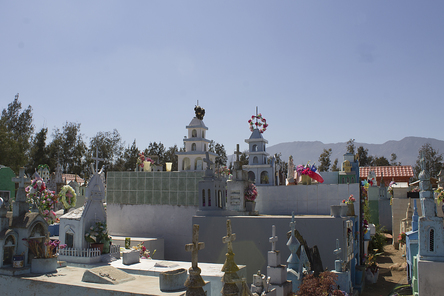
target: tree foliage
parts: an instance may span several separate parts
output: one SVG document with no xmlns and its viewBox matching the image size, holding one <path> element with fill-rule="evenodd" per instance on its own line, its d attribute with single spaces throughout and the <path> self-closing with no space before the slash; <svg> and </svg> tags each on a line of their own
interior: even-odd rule
<svg viewBox="0 0 444 296">
<path fill-rule="evenodd" d="M 165 162 L 172 162 L 172 171 L 177 171 L 178 169 L 178 159 L 177 152 L 179 152 L 177 145 L 175 145 L 173 146 L 168 148 L 164 155 Z"/>
<path fill-rule="evenodd" d="M 221 166 L 226 166 L 227 164 L 227 158 L 226 151 L 223 144 L 215 143 L 212 139 L 209 145 L 209 149 L 208 150 L 217 154 L 215 161 L 215 165 L 220 167 Z"/>
<path fill-rule="evenodd" d="M 338 158 L 336 158 L 333 163 L 331 169 L 331 171 L 339 171 L 340 169 L 340 167 L 338 165 Z"/>
<path fill-rule="evenodd" d="M 164 157 L 165 149 L 164 145 L 160 142 L 159 143 L 155 142 L 150 142 L 149 146 L 145 149 L 144 154 L 154 160 L 156 164 L 163 164 L 164 162 Z"/>
<path fill-rule="evenodd" d="M 298 295 L 310 296 L 327 295 L 336 295 L 334 296 L 344 295 L 337 287 L 336 281 L 338 276 L 332 272 L 328 271 L 325 271 L 321 273 L 320 272 L 319 277 L 314 276 L 313 274 L 305 275 L 303 279 L 302 283 L 299 287 Z"/>
<path fill-rule="evenodd" d="M 376 156 L 375 156 L 372 161 L 371 166 L 390 166 L 390 161 L 389 163 L 388 159 L 383 156 L 380 157 Z"/>
<path fill-rule="evenodd" d="M 355 139 L 350 139 L 347 143 L 346 149 L 347 153 L 350 153 L 355 154 L 355 143 L 354 145 Z"/>
<path fill-rule="evenodd" d="M 421 166 L 420 162 L 422 153 L 424 154 L 425 164 L 426 169 L 429 171 L 431 177 L 436 178 L 438 174 L 442 167 L 443 156 L 439 152 L 439 151 L 434 149 L 430 143 L 425 143 L 419 150 L 418 157 L 416 163 L 414 167 L 414 172 L 417 179 L 421 170 Z"/>
<path fill-rule="evenodd" d="M 40 165 L 47 164 L 49 163 L 48 148 L 46 145 L 47 136 L 48 128 L 42 128 L 36 135 L 33 139 L 30 150 L 30 160 L 28 168 L 28 173 L 32 173 Z"/>
<path fill-rule="evenodd" d="M 331 160 L 330 158 L 332 154 L 332 150 L 330 147 L 328 150 L 324 148 L 324 150 L 322 154 L 320 156 L 318 160 L 320 164 L 319 163 L 318 170 L 321 172 L 325 172 L 329 170 L 331 164 Z"/>
<path fill-rule="evenodd" d="M 96 151 L 98 149 L 99 157 L 104 159 L 105 168 L 109 171 L 117 170 L 118 166 L 118 161 L 122 154 L 124 150 L 124 145 L 122 142 L 121 137 L 118 131 L 115 129 L 111 132 L 98 132 L 94 137 L 90 139 L 90 143 L 87 155 L 86 156 L 86 161 L 87 165 L 94 162 L 91 158 L 93 155 L 96 156 Z"/>
</svg>

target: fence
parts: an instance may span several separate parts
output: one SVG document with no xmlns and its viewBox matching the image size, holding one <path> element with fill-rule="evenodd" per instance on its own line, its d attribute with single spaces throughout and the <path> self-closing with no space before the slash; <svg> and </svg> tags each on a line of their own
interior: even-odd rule
<svg viewBox="0 0 444 296">
<path fill-rule="evenodd" d="M 80 257 L 96 257 L 101 256 L 101 252 L 100 251 L 98 248 L 90 249 L 92 248 L 86 249 L 81 249 L 69 248 L 65 248 L 63 249 L 59 249 L 59 255 L 61 256 Z"/>
</svg>

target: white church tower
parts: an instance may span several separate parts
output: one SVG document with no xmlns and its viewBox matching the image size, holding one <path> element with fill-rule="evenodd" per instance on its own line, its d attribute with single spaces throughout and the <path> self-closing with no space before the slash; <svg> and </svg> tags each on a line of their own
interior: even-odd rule
<svg viewBox="0 0 444 296">
<path fill-rule="evenodd" d="M 210 142 L 212 141 L 205 138 L 208 129 L 203 122 L 203 118 L 205 114 L 205 109 L 197 105 L 194 109 L 196 115 L 186 127 L 188 131 L 188 136 L 184 138 L 185 152 L 177 152 L 178 158 L 178 171 L 204 171 L 208 165 L 203 161 L 207 151 L 210 159 L 214 164 L 217 154 L 212 152 L 208 152 Z"/>
<path fill-rule="evenodd" d="M 268 154 L 266 151 L 266 144 L 269 142 L 261 136 L 268 126 L 265 119 L 260 113 L 258 115 L 256 107 L 256 115 L 253 115 L 249 121 L 251 134 L 250 138 L 244 141 L 249 144 L 249 151 L 246 153 L 249 157 L 249 161 L 248 165 L 244 165 L 242 169 L 248 172 L 248 180 L 253 182 L 257 185 L 275 185 L 275 168 L 274 157 L 270 164 L 267 163 Z"/>
</svg>

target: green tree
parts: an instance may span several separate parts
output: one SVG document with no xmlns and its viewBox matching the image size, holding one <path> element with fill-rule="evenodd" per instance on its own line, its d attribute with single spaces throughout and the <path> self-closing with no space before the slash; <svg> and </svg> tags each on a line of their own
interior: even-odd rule
<svg viewBox="0 0 444 296">
<path fill-rule="evenodd" d="M 364 149 L 363 145 L 357 148 L 357 157 L 359 162 L 359 166 L 363 167 L 370 166 L 373 160 L 373 157 L 368 155 L 368 149 Z"/>
<path fill-rule="evenodd" d="M 393 166 L 401 166 L 401 162 L 396 162 L 397 158 L 397 155 L 394 153 L 391 154 L 390 165 Z"/>
<path fill-rule="evenodd" d="M 95 153 L 97 148 L 99 153 L 99 157 L 104 159 L 104 163 L 106 170 L 111 171 L 117 170 L 117 163 L 119 158 L 122 154 L 124 150 L 124 145 L 122 142 L 121 137 L 118 131 L 115 129 L 111 132 L 99 132 L 92 138 L 91 138 L 86 161 L 87 165 L 88 164 L 95 162 L 91 159 L 92 155 L 96 156 Z"/>
<path fill-rule="evenodd" d="M 34 129 L 32 122 L 32 109 L 30 105 L 22 112 L 22 104 L 18 99 L 19 95 L 17 94 L 14 99 L 5 110 L 4 108 L 0 119 L 2 141 L 4 144 L 0 146 L 0 153 L 2 156 L 1 160 L 3 165 L 8 166 L 16 173 L 18 173 L 20 167 L 25 166 L 28 162 L 28 157 L 30 146 L 30 139 L 33 133 Z"/>
<path fill-rule="evenodd" d="M 339 171 L 340 169 L 340 167 L 338 167 L 338 158 L 336 158 L 333 163 L 332 168 L 331 166 L 331 171 Z"/>
<path fill-rule="evenodd" d="M 30 160 L 28 173 L 33 173 L 38 166 L 42 164 L 48 164 L 49 162 L 48 147 L 47 149 L 46 143 L 48 128 L 42 128 L 36 135 L 33 139 L 30 151 Z"/>
<path fill-rule="evenodd" d="M 227 162 L 227 158 L 226 151 L 223 144 L 215 143 L 212 139 L 209 145 L 208 150 L 210 152 L 216 153 L 218 155 L 215 160 L 215 165 L 218 166 L 226 166 Z"/>
<path fill-rule="evenodd" d="M 172 171 L 177 171 L 178 169 L 178 157 L 176 153 L 177 152 L 179 152 L 177 145 L 174 145 L 174 146 L 167 148 L 169 149 L 165 152 L 164 157 L 165 162 L 172 162 Z"/>
<path fill-rule="evenodd" d="M 317 169 L 321 172 L 325 172 L 329 170 L 331 164 L 331 160 L 330 158 L 332 154 L 332 150 L 330 147 L 328 150 L 324 148 L 323 153 L 322 152 L 318 160 L 320 164 Z"/>
<path fill-rule="evenodd" d="M 151 157 L 155 163 L 162 164 L 164 164 L 164 157 L 165 149 L 164 145 L 160 142 L 159 143 L 155 142 L 150 142 L 149 146 L 148 147 L 144 152 L 145 156 Z M 157 156 L 157 160 L 156 158 Z"/>
<path fill-rule="evenodd" d="M 129 146 L 125 149 L 123 157 L 123 170 L 127 171 L 129 170 L 134 171 L 136 167 L 137 163 L 137 160 L 139 156 L 140 151 L 137 147 L 136 144 L 136 140 L 134 140 L 131 146 Z"/>
<path fill-rule="evenodd" d="M 350 153 L 355 154 L 355 143 L 354 145 L 355 139 L 350 139 L 347 143 L 346 149 L 347 153 Z"/>
<path fill-rule="evenodd" d="M 383 156 L 380 157 L 376 156 L 375 156 L 372 161 L 371 166 L 390 166 L 390 161 L 389 163 L 388 159 Z"/>
<path fill-rule="evenodd" d="M 431 145 L 430 143 L 425 143 L 419 150 L 419 154 L 416 163 L 414 167 L 414 172 L 417 179 L 419 177 L 418 176 L 421 171 L 421 167 L 420 163 L 421 159 L 421 154 L 423 153 L 424 154 L 425 164 L 426 169 L 430 172 L 430 176 L 435 178 L 438 174 L 442 167 L 443 156 L 439 152 L 439 151 L 434 149 Z"/>
</svg>

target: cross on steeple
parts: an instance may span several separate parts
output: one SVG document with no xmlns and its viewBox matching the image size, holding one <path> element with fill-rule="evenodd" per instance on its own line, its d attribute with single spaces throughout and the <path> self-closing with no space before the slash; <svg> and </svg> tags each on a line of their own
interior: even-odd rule
<svg viewBox="0 0 444 296">
<path fill-rule="evenodd" d="M 192 252 L 192 269 L 196 269 L 198 265 L 198 251 L 204 249 L 205 245 L 204 242 L 199 242 L 199 225 L 194 223 L 193 228 L 193 242 L 185 245 L 185 250 L 189 252 Z"/>
<path fill-rule="evenodd" d="M 278 236 L 276 236 L 275 229 L 275 225 L 272 225 L 272 237 L 269 238 L 269 241 L 272 245 L 272 250 L 273 252 L 276 251 L 276 243 L 278 240 Z"/>
<path fill-rule="evenodd" d="M 232 243 L 236 238 L 236 234 L 233 234 L 232 231 L 231 224 L 231 220 L 228 219 L 226 223 L 227 225 L 227 236 L 225 236 L 222 238 L 222 242 L 227 244 L 228 253 L 232 253 L 233 251 L 232 247 Z"/>
<path fill-rule="evenodd" d="M 98 162 L 100 161 L 104 161 L 104 159 L 98 157 L 98 147 L 96 147 L 96 157 L 94 157 L 93 155 L 92 160 L 95 160 L 96 161 L 96 165 L 95 172 L 93 173 L 97 173 L 98 171 Z"/>
<path fill-rule="evenodd" d="M 342 251 L 342 249 L 340 247 L 339 243 L 339 239 L 336 239 L 336 248 L 333 252 L 335 256 L 336 255 L 338 261 L 340 258 L 340 256 L 339 256 Z"/>
</svg>

